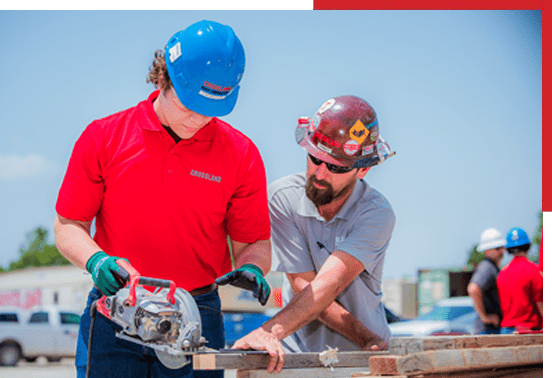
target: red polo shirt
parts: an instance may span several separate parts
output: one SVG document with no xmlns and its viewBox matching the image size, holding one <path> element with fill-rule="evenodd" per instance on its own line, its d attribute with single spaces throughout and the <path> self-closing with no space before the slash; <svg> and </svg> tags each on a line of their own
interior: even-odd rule
<svg viewBox="0 0 552 378">
<path fill-rule="evenodd" d="M 56 210 L 59 215 L 73 220 L 90 221 L 96 216 L 94 239 L 106 254 L 127 258 L 142 276 L 174 280 L 177 286 L 190 290 L 213 283 L 216 278 L 230 271 L 232 267 L 226 235 L 237 241 L 247 243 L 268 239 L 270 235 L 265 169 L 259 151 L 250 139 L 216 117 L 189 139 L 176 143 L 159 122 L 152 105 L 160 91 L 154 91 L 147 100 L 131 108 L 91 123 L 76 142 L 57 201 Z"/>
<path fill-rule="evenodd" d="M 542 318 L 535 304 L 538 302 L 543 302 L 543 277 L 536 264 L 521 256 L 515 256 L 509 264 L 500 271 L 497 278 L 497 284 L 499 291 L 499 295 L 503 317 L 501 324 L 502 327 L 512 327 L 542 329 Z"/>
</svg>

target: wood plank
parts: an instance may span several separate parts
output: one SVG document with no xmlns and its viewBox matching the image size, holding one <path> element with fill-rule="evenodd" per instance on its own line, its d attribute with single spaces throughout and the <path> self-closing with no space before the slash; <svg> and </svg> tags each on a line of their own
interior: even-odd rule
<svg viewBox="0 0 552 378">
<path fill-rule="evenodd" d="M 453 349 L 476 348 L 488 348 L 531 345 L 543 345 L 543 334 L 524 334 L 522 335 L 484 335 L 462 336 L 438 336 L 416 337 L 395 337 L 390 339 L 389 344 L 389 350 L 391 354 L 404 355 L 433 350 Z"/>
<path fill-rule="evenodd" d="M 253 370 L 238 370 L 236 373 L 236 378 L 317 378 L 349 378 L 353 376 L 358 377 L 368 377 L 373 378 L 365 367 L 363 368 L 334 368 L 333 371 L 329 368 L 312 368 L 290 369 L 284 369 L 279 373 L 270 373 L 265 370 L 267 369 L 261 370 L 257 369 Z M 407 378 L 403 374 L 402 378 Z"/>
<path fill-rule="evenodd" d="M 445 374 L 447 378 L 543 378 L 543 364 L 524 367 L 514 367 L 465 371 L 449 372 Z M 427 373 L 425 374 L 414 374 L 406 376 L 408 378 L 442 378 L 444 373 L 437 373 L 435 374 Z M 393 377 L 387 376 L 385 378 L 391 378 Z"/>
<path fill-rule="evenodd" d="M 266 369 L 269 363 L 269 358 L 268 354 L 253 354 L 236 350 L 236 352 L 228 353 L 200 353 L 193 355 L 193 366 L 194 370 L 244 369 L 248 370 L 259 369 Z M 368 366 L 369 358 L 373 356 L 380 356 L 389 355 L 389 351 L 369 352 L 357 351 L 359 352 L 336 352 L 338 362 L 331 365 L 334 367 L 362 367 L 366 370 Z M 285 357 L 284 369 L 303 368 L 319 368 L 324 366 L 320 361 L 319 353 L 288 353 Z"/>
<path fill-rule="evenodd" d="M 394 375 L 420 373 L 432 373 L 462 371 L 473 369 L 515 367 L 531 364 L 538 364 L 543 363 L 543 345 L 531 345 L 528 346 L 481 348 L 457 349 L 428 351 L 410 354 L 403 356 L 394 355 L 384 356 L 372 356 L 369 361 L 370 373 L 377 375 Z"/>
</svg>

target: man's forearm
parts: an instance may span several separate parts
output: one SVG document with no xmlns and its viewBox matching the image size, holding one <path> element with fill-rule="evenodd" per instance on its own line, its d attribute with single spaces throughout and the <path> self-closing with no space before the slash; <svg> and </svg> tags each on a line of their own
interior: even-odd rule
<svg viewBox="0 0 552 378">
<path fill-rule="evenodd" d="M 73 264 L 82 269 L 86 269 L 86 263 L 90 257 L 101 249 L 92 238 L 90 235 L 90 226 L 89 222 L 82 222 L 72 220 L 56 215 L 54 223 L 55 244 L 59 252 Z"/>
<path fill-rule="evenodd" d="M 252 264 L 257 266 L 262 270 L 265 276 L 269 272 L 271 265 L 271 245 L 270 240 L 259 240 L 253 243 L 247 244 L 231 240 L 232 247 L 232 251 L 236 268 L 238 268 L 246 264 Z"/>
<path fill-rule="evenodd" d="M 385 341 L 376 334 L 370 330 L 359 320 L 352 314 L 338 303 L 335 301 L 319 315 L 318 320 L 331 329 L 339 333 L 353 342 L 361 348 L 371 345 L 379 344 L 380 341 Z"/>
<path fill-rule="evenodd" d="M 320 313 L 318 320 L 327 327 L 339 333 L 353 342 L 363 349 L 369 343 L 372 345 L 377 344 L 377 341 L 381 340 L 377 335 L 372 332 L 350 312 L 334 300 L 329 306 Z M 295 295 L 304 289 L 315 277 L 315 271 L 296 274 L 287 275 Z"/>
<path fill-rule="evenodd" d="M 276 332 L 276 336 L 281 340 L 305 325 L 318 318 L 325 309 L 332 304 L 337 296 L 351 281 L 340 281 L 340 275 L 329 271 L 318 274 L 314 280 L 308 284 L 305 288 L 295 295 L 287 305 L 271 319 L 266 322 L 266 329 L 272 332 Z"/>
</svg>

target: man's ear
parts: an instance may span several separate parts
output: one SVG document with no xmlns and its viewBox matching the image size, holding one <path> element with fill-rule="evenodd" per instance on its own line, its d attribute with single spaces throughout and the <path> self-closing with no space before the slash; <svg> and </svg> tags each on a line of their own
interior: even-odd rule
<svg viewBox="0 0 552 378">
<path fill-rule="evenodd" d="M 357 173 L 357 176 L 359 179 L 363 179 L 368 172 L 371 168 L 372 167 L 367 167 L 365 168 L 360 168 Z"/>
</svg>

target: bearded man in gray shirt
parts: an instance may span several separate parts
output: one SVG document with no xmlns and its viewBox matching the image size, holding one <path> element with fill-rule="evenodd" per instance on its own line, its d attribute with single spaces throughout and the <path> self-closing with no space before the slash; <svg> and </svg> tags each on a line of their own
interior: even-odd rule
<svg viewBox="0 0 552 378">
<path fill-rule="evenodd" d="M 368 185 L 363 179 L 371 167 L 381 163 L 393 154 L 379 133 L 378 119 L 374 110 L 365 100 L 354 96 L 339 96 L 326 101 L 311 119 L 302 117 L 296 130 L 296 141 L 308 152 L 306 172 L 287 176 L 272 183 L 268 189 L 274 269 L 287 274 L 283 290 L 284 309 L 260 327 L 236 342 L 232 348 L 266 350 L 271 356 L 267 371 L 280 371 L 284 364 L 285 352 L 319 352 L 331 347 L 342 351 L 363 350 L 386 350 L 390 334 L 381 297 L 381 284 L 384 259 L 395 223 L 395 216 L 392 208 L 383 195 Z"/>
</svg>

